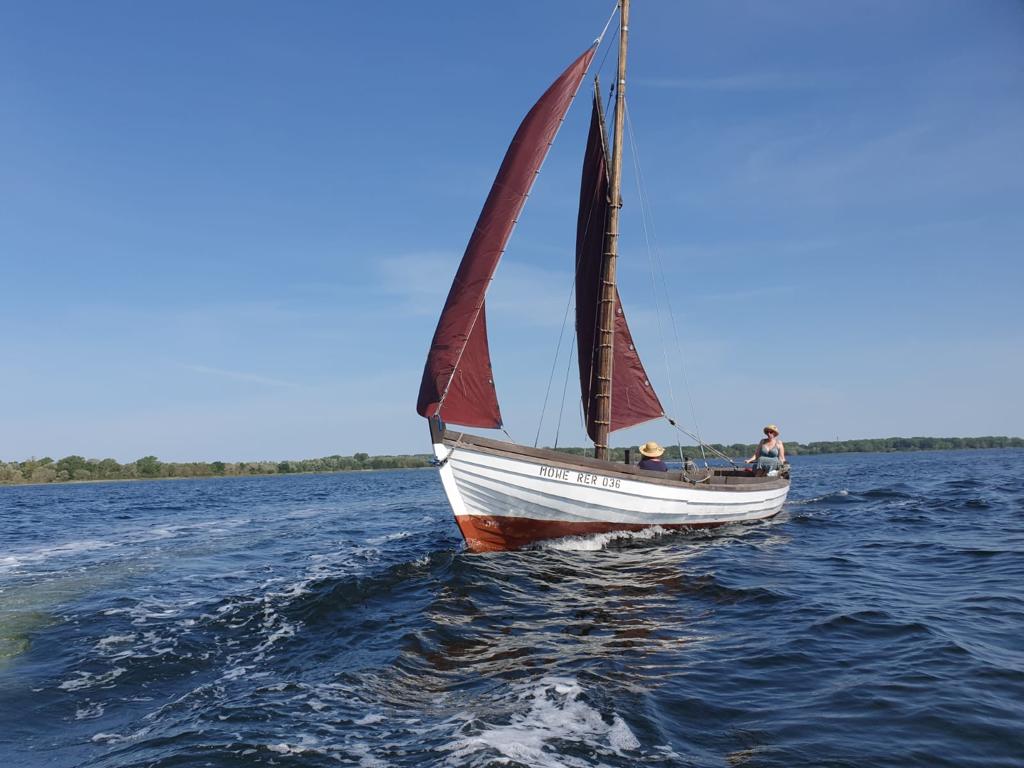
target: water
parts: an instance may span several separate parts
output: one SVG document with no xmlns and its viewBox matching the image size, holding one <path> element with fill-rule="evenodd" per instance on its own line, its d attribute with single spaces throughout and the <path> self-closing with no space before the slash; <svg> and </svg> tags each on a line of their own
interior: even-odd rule
<svg viewBox="0 0 1024 768">
<path fill-rule="evenodd" d="M 0 766 L 339 766 L 1019 766 L 1024 764 L 1024 511 L 1023 451 L 797 457 L 790 503 L 776 520 L 702 535 L 666 534 L 585 538 L 518 553 L 466 555 L 433 471 L 0 488 Z"/>
</svg>

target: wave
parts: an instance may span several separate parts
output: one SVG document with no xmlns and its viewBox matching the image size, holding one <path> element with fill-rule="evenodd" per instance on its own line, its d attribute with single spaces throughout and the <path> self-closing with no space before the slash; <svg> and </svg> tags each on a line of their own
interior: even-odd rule
<svg viewBox="0 0 1024 768">
<path fill-rule="evenodd" d="M 21 570 L 27 566 L 39 564 L 51 560 L 72 557 L 83 553 L 112 548 L 118 546 L 116 542 L 98 539 L 71 540 L 61 544 L 41 546 L 35 549 L 11 553 L 0 557 L 0 573 Z"/>
<path fill-rule="evenodd" d="M 217 533 L 223 533 L 252 522 L 251 518 L 238 518 L 227 520 L 201 521 L 171 525 L 149 526 L 125 530 L 114 530 L 109 538 L 98 538 L 74 539 L 60 543 L 43 545 L 30 549 L 8 553 L 0 557 L 0 574 L 18 574 L 33 567 L 57 561 L 63 565 L 63 561 L 73 561 L 79 556 L 111 550 L 120 550 L 198 534 L 206 536 Z"/>
<path fill-rule="evenodd" d="M 833 635 L 840 634 L 850 638 L 871 639 L 885 638 L 890 640 L 901 637 L 921 634 L 928 635 L 933 634 L 932 628 L 922 622 L 914 620 L 900 620 L 885 610 L 867 609 L 836 614 L 814 623 L 811 627 L 812 631 Z"/>
<path fill-rule="evenodd" d="M 590 768 L 598 760 L 609 758 L 630 759 L 642 746 L 634 733 L 618 713 L 612 712 L 608 718 L 588 703 L 582 687 L 575 678 L 545 677 L 536 682 L 511 686 L 503 698 L 510 701 L 489 702 L 490 712 L 478 716 L 474 713 L 460 715 L 454 739 L 442 748 L 449 756 L 446 764 L 456 766 L 487 766 L 498 762 L 529 765 L 538 768 Z M 495 710 L 506 713 L 495 716 Z"/>
<path fill-rule="evenodd" d="M 552 540 L 538 542 L 529 549 L 561 551 L 597 551 L 607 548 L 612 542 L 623 542 L 650 541 L 674 533 L 658 526 L 654 526 L 636 531 L 618 531 L 577 536 L 570 536 Z"/>
<path fill-rule="evenodd" d="M 814 504 L 835 499 L 844 499 L 850 496 L 850 491 L 847 489 L 842 489 L 827 493 L 807 499 L 788 499 L 785 506 L 800 506 Z"/>
<path fill-rule="evenodd" d="M 36 562 L 0 560 L 14 575 L 0 577 L 0 601 L 22 600 L 33 609 L 6 626 L 22 654 L 5 665 L 0 693 L 0 731 L 14 736 L 0 747 L 0 763 L 18 765 L 158 766 L 215 764 L 539 766 L 798 765 L 829 757 L 846 764 L 925 760 L 1014 764 L 1024 671 L 1015 643 L 1024 613 L 1020 481 L 1007 475 L 998 491 L 946 483 L 947 476 L 912 474 L 916 464 L 878 474 L 871 459 L 853 457 L 820 462 L 829 472 L 797 479 L 797 498 L 770 524 L 732 527 L 702 534 L 659 531 L 578 537 L 490 558 L 466 554 L 432 473 L 407 476 L 404 497 L 380 475 L 360 477 L 357 495 L 349 478 L 288 478 L 288 488 L 332 488 L 321 495 L 240 493 L 246 482 L 208 485 L 208 499 L 182 503 L 203 516 L 153 512 L 126 525 L 115 518 L 143 488 L 136 486 L 120 506 L 108 504 L 96 485 L 88 514 L 52 516 L 45 532 L 11 511 L 19 549 L 2 557 L 37 557 Z M 836 717 L 878 734 L 870 743 L 835 733 Z M 252 517 L 256 522 L 235 537 L 219 531 Z M 930 708 L 942 708 L 941 720 L 923 721 Z M 45 535 L 64 551 L 38 546 Z"/>
</svg>

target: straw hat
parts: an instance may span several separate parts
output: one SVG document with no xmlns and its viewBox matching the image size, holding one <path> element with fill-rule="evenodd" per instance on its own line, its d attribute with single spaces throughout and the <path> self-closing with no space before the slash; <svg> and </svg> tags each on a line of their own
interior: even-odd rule
<svg viewBox="0 0 1024 768">
<path fill-rule="evenodd" d="M 651 458 L 656 458 L 661 456 L 666 450 L 657 443 L 658 442 L 650 441 L 639 448 L 639 452 L 644 456 Z"/>
<path fill-rule="evenodd" d="M 774 432 L 777 436 L 780 433 L 779 428 L 774 424 L 770 424 L 764 427 L 763 431 L 767 436 L 770 432 Z"/>
</svg>

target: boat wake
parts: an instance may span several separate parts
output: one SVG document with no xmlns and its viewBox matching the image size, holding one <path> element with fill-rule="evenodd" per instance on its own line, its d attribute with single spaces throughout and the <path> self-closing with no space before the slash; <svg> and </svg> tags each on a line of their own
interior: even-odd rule
<svg viewBox="0 0 1024 768">
<path fill-rule="evenodd" d="M 658 526 L 636 531 L 619 531 L 579 536 L 573 536 L 550 540 L 539 541 L 532 545 L 529 549 L 564 551 L 597 551 L 605 549 L 611 544 L 618 542 L 645 541 L 653 540 L 666 535 L 672 535 L 676 533 Z"/>
<path fill-rule="evenodd" d="M 806 499 L 789 499 L 786 504 L 787 507 L 794 506 L 800 506 L 819 503 L 844 497 L 848 497 L 850 493 L 848 489 L 843 489 L 821 495 Z"/>
<path fill-rule="evenodd" d="M 511 686 L 509 711 L 495 716 L 490 713 L 483 717 L 468 714 L 458 727 L 456 739 L 443 748 L 449 752 L 448 765 L 483 766 L 499 763 L 528 765 L 539 768 L 551 767 L 587 768 L 601 764 L 601 758 L 624 759 L 636 755 L 641 745 L 631 729 L 616 712 L 606 717 L 588 702 L 583 688 L 575 678 L 546 676 L 537 682 Z"/>
</svg>

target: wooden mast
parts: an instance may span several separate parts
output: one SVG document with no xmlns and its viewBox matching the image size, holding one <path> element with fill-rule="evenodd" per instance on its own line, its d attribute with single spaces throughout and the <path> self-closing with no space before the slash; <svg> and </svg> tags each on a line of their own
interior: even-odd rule
<svg viewBox="0 0 1024 768">
<path fill-rule="evenodd" d="M 620 0 L 620 30 L 612 154 L 609 172 L 609 190 L 610 202 L 603 260 L 596 357 L 597 379 L 596 391 L 597 405 L 595 457 L 604 460 L 608 459 L 608 435 L 611 421 L 612 405 L 612 376 L 615 317 L 622 309 L 616 305 L 616 264 L 618 251 L 619 215 L 622 204 L 621 195 L 621 170 L 622 166 L 626 61 L 630 0 Z"/>
</svg>

